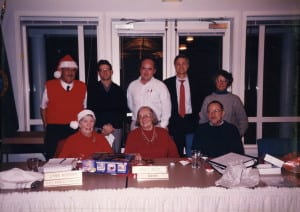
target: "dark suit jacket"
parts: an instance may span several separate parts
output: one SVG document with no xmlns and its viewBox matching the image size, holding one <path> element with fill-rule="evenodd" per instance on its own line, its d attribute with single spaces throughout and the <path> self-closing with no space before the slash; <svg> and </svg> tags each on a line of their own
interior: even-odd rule
<svg viewBox="0 0 300 212">
<path fill-rule="evenodd" d="M 189 77 L 190 90 L 191 98 L 192 114 L 188 114 L 183 119 L 178 113 L 178 103 L 177 99 L 176 82 L 176 76 L 174 76 L 169 78 L 164 81 L 169 91 L 171 98 L 171 102 L 172 106 L 171 115 L 168 128 L 169 128 L 171 135 L 178 133 L 178 131 L 182 132 L 185 134 L 194 132 L 194 131 L 198 125 L 199 118 L 198 114 L 201 108 L 201 100 L 197 97 L 198 91 L 197 84 Z"/>
</svg>

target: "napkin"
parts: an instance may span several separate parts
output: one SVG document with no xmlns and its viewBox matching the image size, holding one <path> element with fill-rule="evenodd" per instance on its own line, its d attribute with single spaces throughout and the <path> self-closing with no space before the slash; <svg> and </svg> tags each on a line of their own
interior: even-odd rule
<svg viewBox="0 0 300 212">
<path fill-rule="evenodd" d="M 248 168 L 247 169 L 243 163 L 239 163 L 237 164 L 229 164 L 226 168 L 224 173 L 222 177 L 217 181 L 214 183 L 218 186 L 222 186 L 227 188 L 236 187 L 252 187 L 256 186 L 259 182 L 259 173 L 257 169 Z"/>
<path fill-rule="evenodd" d="M 181 160 L 178 162 L 184 166 L 187 165 L 191 163 L 191 158 L 188 158 L 184 160 Z"/>
<path fill-rule="evenodd" d="M 38 172 L 29 171 L 25 171 L 21 169 L 17 168 L 14 168 L 9 170 L 0 172 L 0 189 L 19 189 L 30 188 L 38 181 L 42 181 L 43 179 L 43 174 Z"/>
</svg>

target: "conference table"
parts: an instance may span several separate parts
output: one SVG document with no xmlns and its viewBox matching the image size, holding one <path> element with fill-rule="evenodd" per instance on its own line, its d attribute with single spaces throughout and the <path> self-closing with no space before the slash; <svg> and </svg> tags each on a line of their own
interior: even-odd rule
<svg viewBox="0 0 300 212">
<path fill-rule="evenodd" d="M 41 185 L 34 189 L 12 190 L 0 190 L 0 211 L 6 211 L 10 212 L 17 211 L 54 211 L 58 212 L 65 211 L 79 211 L 83 212 L 88 211 L 170 211 L 271 211 L 299 211 L 300 207 L 300 178 L 299 174 L 290 173 L 282 169 L 282 175 L 269 175 L 261 176 L 259 184 L 253 188 L 245 188 L 241 187 L 227 188 L 219 187 L 215 186 L 215 182 L 223 176 L 217 172 L 207 172 L 204 168 L 205 161 L 201 161 L 201 168 L 193 169 L 190 164 L 184 166 L 179 162 L 182 158 L 153 159 L 153 165 L 164 165 L 168 167 L 169 176 L 169 180 L 154 180 L 138 181 L 135 175 L 131 174 L 111 175 L 107 174 L 87 173 L 83 173 L 83 185 L 79 186 L 56 187 L 46 188 Z M 0 165 L 1 171 L 16 167 L 26 169 L 25 163 L 4 163 Z"/>
</svg>

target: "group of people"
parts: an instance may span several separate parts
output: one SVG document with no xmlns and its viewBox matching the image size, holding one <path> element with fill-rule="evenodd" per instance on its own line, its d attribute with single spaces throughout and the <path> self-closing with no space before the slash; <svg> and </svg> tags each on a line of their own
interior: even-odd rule
<svg viewBox="0 0 300 212">
<path fill-rule="evenodd" d="M 165 80 L 161 81 L 155 78 L 156 68 L 155 60 L 151 58 L 143 58 L 140 64 L 140 77 L 130 83 L 127 90 L 127 94 L 116 84 L 112 80 L 113 69 L 111 64 L 106 60 L 100 60 L 97 65 L 97 81 L 87 86 L 76 78 L 78 66 L 71 56 L 67 55 L 59 61 L 55 77 L 57 78 L 46 82 L 41 105 L 41 113 L 46 132 L 45 139 L 45 148 L 46 158 L 57 157 L 72 157 L 89 158 L 93 152 L 113 152 L 120 153 L 122 141 L 122 125 L 128 109 L 132 112 L 132 120 L 125 144 L 125 153 L 138 153 L 144 158 L 179 157 L 190 156 L 192 149 L 197 149 L 209 157 L 215 157 L 229 152 L 244 153 L 241 137 L 245 134 L 248 126 L 248 119 L 241 101 L 239 97 L 227 91 L 233 80 L 232 75 L 224 70 L 217 72 L 215 79 L 216 90 L 201 103 L 197 95 L 199 87 L 196 81 L 188 74 L 190 63 L 189 58 L 184 55 L 175 56 L 174 63 L 176 75 Z"/>
</svg>

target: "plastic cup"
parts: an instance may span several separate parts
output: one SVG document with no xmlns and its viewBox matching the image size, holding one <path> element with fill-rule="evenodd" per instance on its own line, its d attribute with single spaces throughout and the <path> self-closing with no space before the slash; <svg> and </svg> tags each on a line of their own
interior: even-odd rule
<svg viewBox="0 0 300 212">
<path fill-rule="evenodd" d="M 191 163 L 192 167 L 193 168 L 200 168 L 200 164 L 201 152 L 198 150 L 193 150 L 191 151 L 192 165 Z"/>
<path fill-rule="evenodd" d="M 38 168 L 40 164 L 40 159 L 36 158 L 29 158 L 27 161 L 27 166 L 30 171 L 34 171 L 37 172 L 38 170 Z"/>
</svg>

